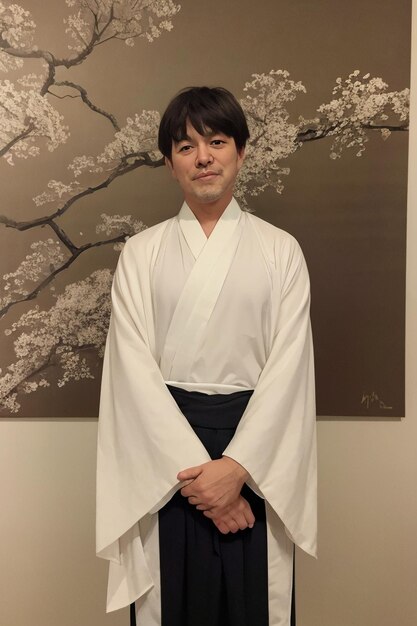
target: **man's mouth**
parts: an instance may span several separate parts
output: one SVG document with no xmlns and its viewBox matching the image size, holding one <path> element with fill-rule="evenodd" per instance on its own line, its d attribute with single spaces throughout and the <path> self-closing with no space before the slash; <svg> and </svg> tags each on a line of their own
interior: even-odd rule
<svg viewBox="0 0 417 626">
<path fill-rule="evenodd" d="M 194 180 L 211 179 L 212 179 L 219 175 L 219 174 L 220 173 L 209 170 L 209 171 L 199 173 L 199 174 L 194 177 Z"/>
</svg>

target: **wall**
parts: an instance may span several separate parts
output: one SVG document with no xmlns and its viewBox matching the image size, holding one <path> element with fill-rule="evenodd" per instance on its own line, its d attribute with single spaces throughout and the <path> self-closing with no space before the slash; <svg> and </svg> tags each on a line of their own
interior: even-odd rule
<svg viewBox="0 0 417 626">
<path fill-rule="evenodd" d="M 318 428 L 319 458 L 319 558 L 317 562 L 298 553 L 297 568 L 298 614 L 300 626 L 415 626 L 417 619 L 416 581 L 417 577 L 417 460 L 417 178 L 415 174 L 417 165 L 417 98 L 412 101 L 409 173 L 408 262 L 407 287 L 407 348 L 406 419 L 399 421 L 352 421 L 320 422 Z M 417 94 L 417 4 L 413 1 L 413 24 L 412 94 Z"/>
<path fill-rule="evenodd" d="M 0 488 L 1 498 L 0 529 L 0 625 L 8 626 L 128 626 L 127 610 L 106 615 L 104 611 L 106 587 L 107 564 L 94 556 L 94 524 L 95 454 L 97 421 L 45 420 L 41 421 L 3 420 L 0 424 Z"/>
<path fill-rule="evenodd" d="M 407 419 L 393 422 L 328 421 L 319 423 L 320 537 L 320 557 L 317 562 L 299 553 L 297 557 L 297 585 L 299 626 L 413 626 L 417 623 L 417 601 L 415 591 L 417 576 L 417 449 L 417 178 L 413 175 L 417 162 L 417 127 L 415 123 L 411 135 L 409 207 L 408 284 Z M 0 516 L 0 625 L 8 626 L 128 626 L 127 611 L 104 615 L 106 565 L 94 557 L 94 478 L 96 421 L 70 420 L 1 420 L 0 425 L 0 489 L 2 506 Z M 414 57 L 412 84 L 417 91 L 417 61 Z M 413 42 L 417 43 L 417 18 L 415 14 Z M 414 117 L 416 121 L 417 106 L 414 102 Z"/>
</svg>

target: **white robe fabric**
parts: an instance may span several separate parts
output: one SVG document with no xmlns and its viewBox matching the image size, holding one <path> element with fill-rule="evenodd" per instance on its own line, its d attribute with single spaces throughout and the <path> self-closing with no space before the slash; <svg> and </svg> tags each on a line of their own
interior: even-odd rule
<svg viewBox="0 0 417 626">
<path fill-rule="evenodd" d="M 115 610 L 136 601 L 138 626 L 160 626 L 159 554 L 157 512 L 180 486 L 175 476 L 180 470 L 209 461 L 207 453 L 166 388 L 166 384 L 207 393 L 228 393 L 245 389 L 255 389 L 233 439 L 223 453 L 241 463 L 251 475 L 248 483 L 266 502 L 268 529 L 269 599 L 270 626 L 289 626 L 293 542 L 309 554 L 316 555 L 316 460 L 314 374 L 309 309 L 309 279 L 303 256 L 295 238 L 252 215 L 242 211 L 233 199 L 208 239 L 186 203 L 178 215 L 129 239 L 121 254 L 112 289 L 112 314 L 104 362 L 99 426 L 97 484 L 97 554 L 110 561 L 107 610 Z"/>
</svg>

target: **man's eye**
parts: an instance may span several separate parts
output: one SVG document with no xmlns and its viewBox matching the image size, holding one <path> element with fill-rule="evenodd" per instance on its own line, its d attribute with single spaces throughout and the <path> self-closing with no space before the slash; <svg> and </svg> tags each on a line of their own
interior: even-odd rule
<svg viewBox="0 0 417 626">
<path fill-rule="evenodd" d="M 211 141 L 211 144 L 214 145 L 220 145 L 225 144 L 225 141 L 224 141 L 220 139 L 215 139 Z"/>
<path fill-rule="evenodd" d="M 189 145 L 184 145 L 180 147 L 179 152 L 186 152 L 190 150 L 191 148 L 191 146 Z"/>
</svg>

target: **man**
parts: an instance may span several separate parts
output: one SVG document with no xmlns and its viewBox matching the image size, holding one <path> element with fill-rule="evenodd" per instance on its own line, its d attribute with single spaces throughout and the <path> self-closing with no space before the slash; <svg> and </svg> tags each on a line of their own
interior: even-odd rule
<svg viewBox="0 0 417 626">
<path fill-rule="evenodd" d="M 108 611 L 135 603 L 130 616 L 141 626 L 289 626 L 291 617 L 294 542 L 309 554 L 315 554 L 316 524 L 316 467 L 313 365 L 309 313 L 309 284 L 305 261 L 293 237 L 240 209 L 232 194 L 235 180 L 242 165 L 249 133 L 242 109 L 233 96 L 225 89 L 201 87 L 183 91 L 170 102 L 160 124 L 159 146 L 168 167 L 182 189 L 185 201 L 178 215 L 131 238 L 124 247 L 114 279 L 112 315 L 104 362 L 98 448 L 97 519 L 97 553 L 110 561 L 108 597 Z"/>
</svg>

